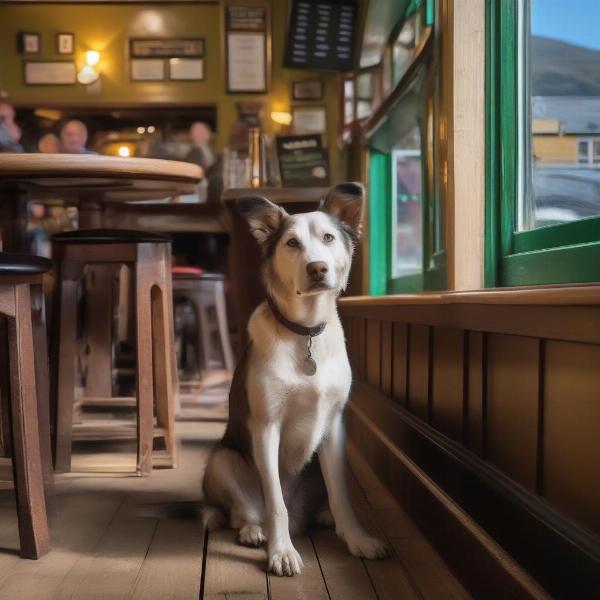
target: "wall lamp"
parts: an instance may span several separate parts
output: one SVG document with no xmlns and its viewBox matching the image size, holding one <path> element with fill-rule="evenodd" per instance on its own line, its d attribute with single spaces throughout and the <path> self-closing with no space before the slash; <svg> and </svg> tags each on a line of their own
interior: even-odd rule
<svg viewBox="0 0 600 600">
<path fill-rule="evenodd" d="M 86 51 L 86 62 L 77 75 L 78 82 L 84 85 L 89 85 L 95 83 L 99 78 L 99 74 L 94 67 L 100 62 L 100 52 L 93 50 Z"/>
</svg>

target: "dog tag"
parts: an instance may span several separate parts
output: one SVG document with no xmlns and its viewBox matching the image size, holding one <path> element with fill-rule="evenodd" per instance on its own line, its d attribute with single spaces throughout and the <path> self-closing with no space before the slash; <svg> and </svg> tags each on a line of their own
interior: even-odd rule
<svg viewBox="0 0 600 600">
<path fill-rule="evenodd" d="M 305 374 L 309 376 L 315 375 L 317 370 L 317 366 L 315 360 L 310 356 L 306 356 L 303 362 L 302 369 Z"/>
</svg>

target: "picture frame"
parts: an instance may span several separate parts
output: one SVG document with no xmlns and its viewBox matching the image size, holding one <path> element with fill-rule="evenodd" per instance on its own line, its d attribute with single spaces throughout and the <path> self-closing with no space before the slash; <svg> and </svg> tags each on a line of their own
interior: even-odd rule
<svg viewBox="0 0 600 600">
<path fill-rule="evenodd" d="M 297 101 L 308 100 L 322 100 L 324 91 L 324 85 L 322 80 L 305 80 L 301 81 L 294 81 L 292 91 L 293 100 Z"/>
<path fill-rule="evenodd" d="M 74 34 L 72 33 L 63 32 L 56 35 L 56 50 L 57 54 L 69 55 L 74 53 Z"/>
<path fill-rule="evenodd" d="M 225 7 L 225 54 L 226 94 L 267 94 L 270 85 L 271 53 L 270 14 L 268 8 L 264 6 L 242 5 L 229 5 Z"/>
<path fill-rule="evenodd" d="M 205 53 L 205 39 L 201 37 L 195 38 L 129 38 L 129 48 L 130 58 L 181 58 L 204 57 Z"/>
<path fill-rule="evenodd" d="M 265 94 L 268 90 L 268 82 L 267 49 L 266 34 L 261 32 L 252 33 L 248 32 L 228 32 L 226 40 L 227 50 L 227 93 L 254 93 Z"/>
<path fill-rule="evenodd" d="M 166 78 L 166 62 L 161 58 L 146 58 L 142 59 L 130 59 L 130 80 L 134 82 L 149 82 L 164 81 Z"/>
<path fill-rule="evenodd" d="M 19 53 L 29 55 L 41 53 L 41 36 L 39 33 L 31 32 L 19 32 L 17 35 L 17 44 Z"/>
<path fill-rule="evenodd" d="M 327 120 L 326 107 L 322 105 L 317 106 L 292 106 L 292 130 L 295 135 L 325 134 L 327 127 Z"/>
<path fill-rule="evenodd" d="M 26 85 L 75 85 L 77 81 L 77 75 L 76 66 L 74 61 L 24 61 L 23 66 L 23 80 Z"/>
<path fill-rule="evenodd" d="M 169 81 L 200 81 L 204 80 L 204 58 L 172 58 L 168 60 L 169 70 Z"/>
</svg>

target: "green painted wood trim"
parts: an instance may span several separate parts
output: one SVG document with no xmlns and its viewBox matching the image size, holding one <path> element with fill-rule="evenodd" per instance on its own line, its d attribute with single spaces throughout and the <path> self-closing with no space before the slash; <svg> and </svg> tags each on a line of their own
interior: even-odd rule
<svg viewBox="0 0 600 600">
<path fill-rule="evenodd" d="M 503 260 L 503 285 L 512 286 L 547 284 L 600 282 L 600 242 L 541 250 L 506 256 Z"/>
<path fill-rule="evenodd" d="M 518 253 L 577 244 L 583 244 L 600 241 L 600 217 L 593 217 L 569 223 L 544 227 L 528 231 L 514 233 L 513 248 L 514 252 Z"/>
<path fill-rule="evenodd" d="M 498 3 L 491 0 L 486 1 L 485 25 L 486 52 L 485 69 L 485 217 L 484 258 L 484 287 L 496 287 L 499 283 L 500 245 L 500 213 L 498 164 L 499 144 L 499 107 L 497 102 L 499 83 L 499 74 L 498 45 L 499 31 Z"/>
<path fill-rule="evenodd" d="M 371 150 L 369 157 L 369 242 L 370 246 L 369 265 L 369 294 L 374 295 L 382 295 L 387 293 L 387 286 L 390 269 L 390 246 L 391 242 L 390 225 L 392 187 L 391 174 L 391 154 Z"/>
<path fill-rule="evenodd" d="M 389 293 L 395 294 L 404 293 L 415 293 L 422 292 L 424 288 L 423 274 L 416 274 L 414 275 L 409 275 L 394 279 L 390 279 L 389 284 Z"/>
<path fill-rule="evenodd" d="M 447 252 L 444 250 L 434 254 L 431 258 L 430 267 L 426 269 L 424 274 L 423 289 L 427 291 L 439 291 L 448 289 L 447 278 Z"/>
</svg>

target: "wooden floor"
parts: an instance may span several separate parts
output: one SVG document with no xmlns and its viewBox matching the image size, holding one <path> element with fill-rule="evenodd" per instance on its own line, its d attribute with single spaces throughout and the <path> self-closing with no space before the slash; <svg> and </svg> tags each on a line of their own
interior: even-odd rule
<svg viewBox="0 0 600 600">
<path fill-rule="evenodd" d="M 354 451 L 348 449 L 352 467 L 349 478 L 353 499 L 360 519 L 370 531 L 387 537 L 394 555 L 386 561 L 365 561 L 351 556 L 332 530 L 318 529 L 295 542 L 305 564 L 302 575 L 292 578 L 279 578 L 265 574 L 265 549 L 248 549 L 237 545 L 233 531 L 222 530 L 203 539 L 200 520 L 201 479 L 206 457 L 212 443 L 220 437 L 224 426 L 219 420 L 195 421 L 189 418 L 176 424 L 180 450 L 179 469 L 157 470 L 148 479 L 131 476 L 122 472 L 134 464 L 134 455 L 113 459 L 115 472 L 111 474 L 85 473 L 57 476 L 58 510 L 51 523 L 52 551 L 39 561 L 19 559 L 14 497 L 11 490 L 0 491 L 0 600 L 90 599 L 107 600 L 130 598 L 142 600 L 182 600 L 203 598 L 213 600 L 280 600 L 425 599 L 440 600 L 465 599 L 469 597 L 413 524 Z M 73 461 L 77 468 L 89 467 L 99 460 L 109 461 L 109 454 L 90 456 L 80 452 Z"/>
</svg>

